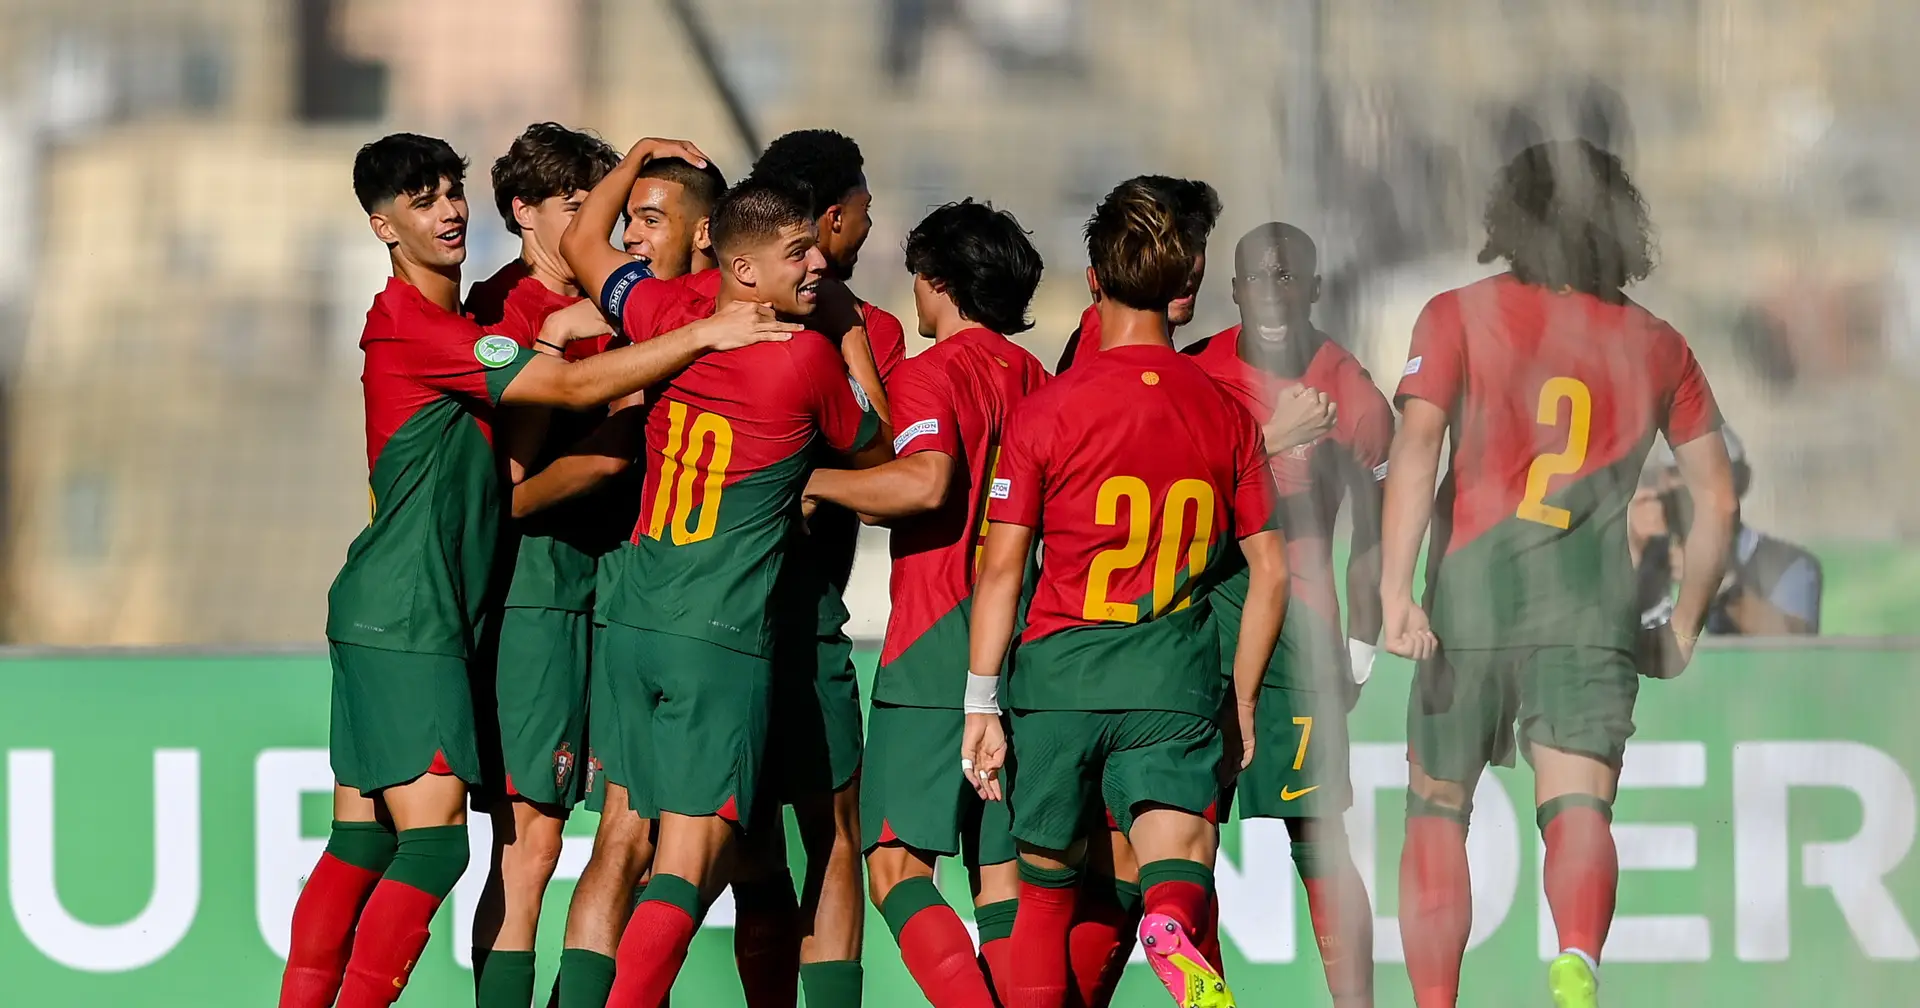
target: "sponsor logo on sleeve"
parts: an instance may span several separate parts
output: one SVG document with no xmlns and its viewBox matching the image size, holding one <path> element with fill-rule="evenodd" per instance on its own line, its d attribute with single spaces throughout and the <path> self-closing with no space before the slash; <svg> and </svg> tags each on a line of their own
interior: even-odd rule
<svg viewBox="0 0 1920 1008">
<path fill-rule="evenodd" d="M 862 387 L 857 380 L 849 376 L 848 381 L 854 398 L 862 411 L 872 412 L 871 401 Z"/>
<path fill-rule="evenodd" d="M 1408 361 L 1403 370 L 1403 376 L 1411 376 L 1416 374 L 1420 371 L 1423 361 L 1423 356 L 1415 356 Z"/>
<path fill-rule="evenodd" d="M 927 418 L 914 423 L 902 431 L 893 441 L 893 450 L 897 454 L 908 444 L 917 438 L 924 435 L 934 435 L 939 433 L 940 427 L 938 418 Z"/>
<path fill-rule="evenodd" d="M 1373 480 L 1377 482 L 1382 481 L 1387 477 L 1389 467 L 1389 461 L 1383 461 L 1372 469 Z"/>
<path fill-rule="evenodd" d="M 498 368 L 514 362 L 519 353 L 520 347 L 514 340 L 507 336 L 496 334 L 489 334 L 480 338 L 474 345 L 474 354 L 479 363 L 488 368 Z"/>
<path fill-rule="evenodd" d="M 993 499 L 1009 499 L 1011 491 L 1011 483 L 1009 478 L 994 478 L 990 484 L 989 497 Z"/>
</svg>

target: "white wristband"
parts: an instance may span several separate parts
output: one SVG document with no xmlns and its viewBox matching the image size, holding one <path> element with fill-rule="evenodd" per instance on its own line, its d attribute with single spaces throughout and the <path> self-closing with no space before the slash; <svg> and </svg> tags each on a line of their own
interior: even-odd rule
<svg viewBox="0 0 1920 1008">
<path fill-rule="evenodd" d="M 999 676 L 984 676 L 968 673 L 966 688 L 963 704 L 964 713 L 970 715 L 978 714 L 999 715 L 1002 710 L 997 695 Z"/>
<path fill-rule="evenodd" d="M 1349 638 L 1348 645 L 1350 664 L 1350 671 L 1354 684 L 1364 684 L 1370 676 L 1377 652 L 1376 646 L 1357 639 Z"/>
</svg>

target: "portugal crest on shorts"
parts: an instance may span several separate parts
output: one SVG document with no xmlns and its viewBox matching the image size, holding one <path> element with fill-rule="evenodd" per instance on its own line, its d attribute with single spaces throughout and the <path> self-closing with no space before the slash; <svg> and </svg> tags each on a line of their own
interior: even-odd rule
<svg viewBox="0 0 1920 1008">
<path fill-rule="evenodd" d="M 575 755 L 570 749 L 570 744 L 563 741 L 553 754 L 554 775 L 556 787 L 564 788 L 573 771 L 576 759 Z"/>
</svg>

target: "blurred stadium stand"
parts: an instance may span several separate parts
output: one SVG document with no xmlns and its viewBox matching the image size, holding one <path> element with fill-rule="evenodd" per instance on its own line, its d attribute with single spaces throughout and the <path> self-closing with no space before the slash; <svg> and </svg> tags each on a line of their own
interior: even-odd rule
<svg viewBox="0 0 1920 1008">
<path fill-rule="evenodd" d="M 0 209 L 0 346 L 4 346 L 6 639 L 26 644 L 302 642 L 319 637 L 325 589 L 365 512 L 356 336 L 386 263 L 349 191 L 354 148 L 391 128 L 444 134 L 474 160 L 471 281 L 514 254 L 485 194 L 485 167 L 529 120 L 592 126 L 620 147 L 645 134 L 694 138 L 735 178 L 757 144 L 792 127 L 833 126 L 859 139 L 868 156 L 877 223 L 854 288 L 907 317 L 912 307 L 899 242 L 927 206 L 966 195 L 989 198 L 1030 226 L 1050 266 L 1027 343 L 1050 361 L 1085 301 L 1079 226 L 1094 201 L 1118 179 L 1147 170 L 1209 178 L 1228 204 L 1192 338 L 1232 323 L 1224 265 L 1240 232 L 1270 217 L 1297 221 L 1320 237 L 1328 286 L 1320 323 L 1353 346 L 1384 383 L 1398 372 L 1412 319 L 1429 295 L 1474 277 L 1481 202 L 1495 166 L 1525 142 L 1579 133 L 1625 154 L 1651 206 L 1663 253 L 1661 269 L 1634 294 L 1689 335 L 1754 458 L 1754 524 L 1814 546 L 1827 566 L 1829 634 L 1905 631 L 1920 595 L 1920 398 L 1908 392 L 1920 368 L 1920 65 L 1906 52 L 1920 27 L 1912 0 L 1624 0 L 1620 3 L 1350 0 L 563 0 L 0 0 Z M 856 633 L 876 634 L 885 617 L 883 538 L 869 539 L 855 594 Z"/>
</svg>

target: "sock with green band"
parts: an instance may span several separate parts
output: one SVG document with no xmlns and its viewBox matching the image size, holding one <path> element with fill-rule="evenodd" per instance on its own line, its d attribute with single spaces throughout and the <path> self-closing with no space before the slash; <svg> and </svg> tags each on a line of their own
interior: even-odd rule
<svg viewBox="0 0 1920 1008">
<path fill-rule="evenodd" d="M 1544 840 L 1543 886 L 1563 951 L 1580 953 L 1591 961 L 1598 961 L 1613 918 L 1618 878 L 1618 854 L 1610 828 L 1612 804 L 1594 795 L 1569 794 L 1550 799 L 1538 808 L 1536 818 Z"/>
<path fill-rule="evenodd" d="M 284 1008 L 328 1008 L 335 1002 L 350 955 L 352 938 L 361 911 L 393 857 L 397 841 L 393 832 L 376 822 L 333 821 L 325 851 L 305 881 L 292 915 L 290 948 L 283 977 L 279 1004 Z"/>
<path fill-rule="evenodd" d="M 1019 877 L 1023 883 L 1042 888 L 1053 889 L 1064 889 L 1074 887 L 1080 878 L 1079 868 L 1069 866 L 1056 869 L 1043 868 L 1022 860 L 1018 864 Z"/>
<path fill-rule="evenodd" d="M 1544 834 L 1551 822 L 1568 810 L 1576 808 L 1583 808 L 1595 811 L 1610 825 L 1612 818 L 1612 803 L 1595 795 L 1581 794 L 1576 793 L 1558 796 L 1543 803 L 1536 810 L 1536 825 Z"/>
<path fill-rule="evenodd" d="M 1023 858 L 1017 863 L 1021 886 L 1012 945 L 1023 953 L 1011 956 L 1006 978 L 996 978 L 996 987 L 1003 987 L 1004 1002 L 1013 1005 L 1057 1005 L 1065 1002 L 1071 977 L 1068 959 L 1053 951 L 1068 949 L 1080 894 L 1079 871 L 1074 867 L 1046 868 L 1032 864 Z"/>
<path fill-rule="evenodd" d="M 611 957 L 586 949 L 566 948 L 562 950 L 559 972 L 556 980 L 557 1008 L 604 1008 L 613 985 L 616 961 Z"/>
<path fill-rule="evenodd" d="M 1320 825 L 1333 827 L 1316 831 L 1317 840 L 1293 840 L 1292 853 L 1308 899 L 1310 917 L 1328 985 L 1337 1005 L 1370 998 L 1372 991 L 1373 915 L 1364 884 L 1353 862 L 1346 836 L 1335 819 Z"/>
<path fill-rule="evenodd" d="M 442 899 L 451 891 L 467 867 L 469 857 L 468 834 L 465 826 L 451 825 L 402 831 L 396 835 L 396 852 L 384 875 L 387 881 L 400 883 Z"/>
<path fill-rule="evenodd" d="M 976 906 L 974 916 L 979 944 L 978 962 L 988 982 L 1002 1004 L 1006 1003 L 1007 993 L 1004 987 L 1011 970 L 1010 959 L 1015 946 L 1011 940 L 1019 904 L 1018 898 Z"/>
<path fill-rule="evenodd" d="M 993 1008 L 994 1002 L 975 955 L 972 941 L 954 909 L 946 902 L 931 877 L 911 877 L 898 882 L 882 901 L 881 912 L 900 949 L 903 962 L 933 1008 Z M 813 990 L 809 988 L 808 1004 L 816 1004 Z"/>
<path fill-rule="evenodd" d="M 462 824 L 404 830 L 396 835 L 396 853 L 361 913 L 337 1008 L 378 1008 L 392 1003 L 400 996 L 412 969 L 428 941 L 431 918 L 467 868 L 469 853 L 467 831 Z"/>
<path fill-rule="evenodd" d="M 608 1004 L 640 1008 L 659 1004 L 669 993 L 685 961 L 692 940 L 705 909 L 697 887 L 687 879 L 670 874 L 655 874 L 623 933 L 616 958 L 616 974 Z"/>
<path fill-rule="evenodd" d="M 507 950 L 476 950 L 474 960 L 476 1008 L 522 1008 L 531 1002 L 535 980 L 535 953 L 531 951 Z"/>
<path fill-rule="evenodd" d="M 857 961 L 837 960 L 802 964 L 800 968 L 800 978 L 805 1004 L 809 1008 L 861 1008 L 864 976 L 861 963 Z"/>
<path fill-rule="evenodd" d="M 325 853 L 344 863 L 375 873 L 383 873 L 393 858 L 397 845 L 397 838 L 395 832 L 377 822 L 336 821 L 332 823 Z"/>
<path fill-rule="evenodd" d="M 1459 824 L 1463 830 L 1469 825 L 1471 814 L 1471 802 L 1462 808 L 1456 809 L 1431 801 L 1409 790 L 1406 797 L 1406 815 L 1408 819 L 1426 817 L 1446 820 Z"/>
<path fill-rule="evenodd" d="M 1139 872 L 1139 883 L 1143 893 L 1144 913 L 1165 915 L 1181 926 L 1196 947 L 1203 949 L 1209 944 L 1209 908 L 1214 888 L 1213 873 L 1205 864 L 1183 859 L 1165 859 L 1141 865 Z"/>
</svg>

